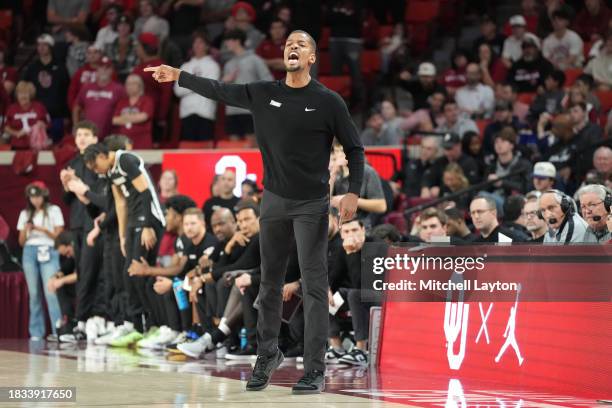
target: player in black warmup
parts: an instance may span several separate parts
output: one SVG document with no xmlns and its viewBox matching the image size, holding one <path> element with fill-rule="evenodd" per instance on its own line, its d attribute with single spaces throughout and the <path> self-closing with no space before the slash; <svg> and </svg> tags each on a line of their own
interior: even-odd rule
<svg viewBox="0 0 612 408">
<path fill-rule="evenodd" d="M 121 250 L 125 257 L 124 276 L 128 276 L 127 270 L 132 261 L 144 258 L 150 263 L 155 263 L 160 240 L 165 224 L 165 218 L 154 186 L 141 158 L 133 153 L 121 150 L 111 151 L 104 143 L 97 143 L 85 149 L 84 160 L 95 173 L 107 175 L 111 181 L 116 210 Z M 152 286 L 152 278 L 135 276 L 127 278 L 127 290 L 129 294 L 128 317 L 132 325 L 126 324 L 130 330 L 123 336 L 110 343 L 111 346 L 125 347 L 142 339 L 143 330 L 165 322 L 163 306 L 157 301 Z"/>
<path fill-rule="evenodd" d="M 329 158 L 334 135 L 342 143 L 348 160 L 350 173 L 349 190 L 340 203 L 341 220 L 351 219 L 355 212 L 364 172 L 364 150 L 345 103 L 340 96 L 310 77 L 310 70 L 316 59 L 316 43 L 310 35 L 303 31 L 293 31 L 285 43 L 284 60 L 287 75 L 284 80 L 255 82 L 247 84 L 227 84 L 206 78 L 198 77 L 166 65 L 146 68 L 158 82 L 178 81 L 178 85 L 189 89 L 205 97 L 250 110 L 253 116 L 257 141 L 261 151 L 264 167 L 264 190 L 261 207 L 260 230 L 261 271 L 260 304 L 257 327 L 258 357 L 246 390 L 261 390 L 268 385 L 272 373 L 280 364 L 284 357 L 278 347 L 278 337 L 281 321 L 282 291 L 292 237 L 296 240 L 304 295 L 305 326 L 304 375 L 293 388 L 293 394 L 318 393 L 324 389 L 324 358 L 328 325 L 327 241 L 329 198 Z"/>
</svg>

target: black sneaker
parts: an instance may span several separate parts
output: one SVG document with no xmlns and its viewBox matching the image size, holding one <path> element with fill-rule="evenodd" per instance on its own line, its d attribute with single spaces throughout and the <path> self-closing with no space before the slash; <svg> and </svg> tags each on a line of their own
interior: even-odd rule
<svg viewBox="0 0 612 408">
<path fill-rule="evenodd" d="M 367 354 L 363 351 L 354 347 L 353 350 L 345 355 L 339 359 L 339 364 L 347 364 L 359 366 L 368 366 L 368 358 Z"/>
<path fill-rule="evenodd" d="M 247 391 L 258 391 L 267 387 L 270 381 L 272 374 L 284 360 L 284 355 L 279 349 L 275 354 L 266 356 L 264 355 L 258 355 L 251 377 L 247 383 L 246 388 Z"/>
<path fill-rule="evenodd" d="M 317 394 L 323 392 L 325 388 L 325 377 L 324 373 L 318 370 L 312 370 L 305 374 L 292 388 L 292 394 L 302 395 L 307 394 Z"/>
<path fill-rule="evenodd" d="M 227 360 L 237 360 L 250 361 L 254 361 L 258 359 L 257 350 L 253 345 L 247 345 L 244 349 L 236 351 L 232 353 L 226 353 L 225 358 Z"/>
</svg>

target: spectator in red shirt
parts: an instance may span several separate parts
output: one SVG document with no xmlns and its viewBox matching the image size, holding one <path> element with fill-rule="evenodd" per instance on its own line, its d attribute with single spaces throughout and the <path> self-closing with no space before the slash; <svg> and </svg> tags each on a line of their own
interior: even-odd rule
<svg viewBox="0 0 612 408">
<path fill-rule="evenodd" d="M 86 63 L 79 69 L 75 73 L 72 77 L 68 91 L 68 104 L 71 111 L 73 108 L 75 99 L 76 99 L 82 86 L 86 84 L 91 84 L 96 82 L 96 73 L 99 63 L 103 56 L 103 51 L 95 44 L 88 47 L 86 55 Z M 113 79 L 116 79 L 116 75 L 113 71 Z"/>
<path fill-rule="evenodd" d="M 103 138 L 110 133 L 113 115 L 117 102 L 125 96 L 125 92 L 122 85 L 112 80 L 113 68 L 112 61 L 107 57 L 103 57 L 101 60 L 96 72 L 96 82 L 92 84 L 86 84 L 81 88 L 74 105 L 72 115 L 73 123 L 77 123 L 84 119 L 90 120 L 98 126 L 100 138 Z"/>
<path fill-rule="evenodd" d="M 269 34 L 269 38 L 265 39 L 257 48 L 256 53 L 265 60 L 264 61 L 270 70 L 274 78 L 278 80 L 284 78 L 286 74 L 284 62 L 284 48 L 287 32 L 287 27 L 284 21 L 275 18 L 270 25 Z"/>
<path fill-rule="evenodd" d="M 453 53 L 451 60 L 451 65 L 452 67 L 445 71 L 442 77 L 442 85 L 445 86 L 448 92 L 453 97 L 456 91 L 456 90 L 466 84 L 466 69 L 468 62 L 467 54 L 463 50 L 458 50 Z"/>
<path fill-rule="evenodd" d="M 144 68 L 165 64 L 158 54 L 159 50 L 159 41 L 155 34 L 144 32 L 138 38 L 137 52 L 140 63 L 133 68 L 133 73 L 140 76 L 144 82 L 145 94 L 149 96 L 155 103 L 153 136 L 155 141 L 160 141 L 165 129 L 169 110 L 170 100 L 172 93 L 172 83 L 159 83 L 153 79 L 153 76 L 148 73 L 144 72 Z"/>
<path fill-rule="evenodd" d="M 10 105 L 7 110 L 5 131 L 11 136 L 10 143 L 13 150 L 28 149 L 30 146 L 30 134 L 35 126 L 43 126 L 47 128 L 50 122 L 50 118 L 44 105 L 34 100 L 36 92 L 36 88 L 32 82 L 20 81 L 16 86 L 15 91 L 17 102 Z"/>
<path fill-rule="evenodd" d="M 507 69 L 498 56 L 493 53 L 491 46 L 487 43 L 482 43 L 478 49 L 478 63 L 481 69 L 482 77 L 482 82 L 486 85 L 493 87 L 498 83 L 500 83 L 504 81 L 507 75 Z"/>
<path fill-rule="evenodd" d="M 600 0 L 585 0 L 585 8 L 577 16 L 574 22 L 574 29 L 582 38 L 585 42 L 594 42 L 602 38 L 607 31 L 609 22 L 612 17 L 612 11 Z"/>
<path fill-rule="evenodd" d="M 153 100 L 148 96 L 144 94 L 144 83 L 141 77 L 132 73 L 127 78 L 125 82 L 125 89 L 127 96 L 119 100 L 115 108 L 114 115 L 112 119 L 112 123 L 115 127 L 115 132 L 126 135 L 132 140 L 134 149 L 150 149 L 152 146 L 152 126 L 154 107 Z"/>
</svg>

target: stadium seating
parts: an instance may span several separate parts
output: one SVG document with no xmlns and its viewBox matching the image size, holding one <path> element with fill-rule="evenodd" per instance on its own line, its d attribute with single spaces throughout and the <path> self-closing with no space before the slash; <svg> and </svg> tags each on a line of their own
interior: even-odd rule
<svg viewBox="0 0 612 408">
<path fill-rule="evenodd" d="M 319 80 L 322 84 L 341 95 L 342 97 L 346 99 L 350 98 L 351 92 L 351 80 L 350 76 L 346 75 L 340 76 L 319 76 Z"/>
</svg>

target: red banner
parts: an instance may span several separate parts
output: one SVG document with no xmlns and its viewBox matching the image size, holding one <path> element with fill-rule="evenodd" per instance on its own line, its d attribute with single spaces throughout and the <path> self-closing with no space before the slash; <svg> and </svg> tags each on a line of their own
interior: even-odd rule
<svg viewBox="0 0 612 408">
<path fill-rule="evenodd" d="M 439 379 L 441 384 L 448 384 L 452 379 L 464 384 L 490 382 L 498 384 L 498 390 L 529 390 L 598 399 L 612 399 L 612 302 L 521 302 L 520 298 L 514 302 L 387 302 L 384 307 L 380 353 L 380 369 L 387 373 L 399 370 L 413 370 Z M 569 247 L 549 247 L 543 260 L 532 254 L 529 262 L 520 259 L 520 254 L 525 252 L 525 248 L 506 247 L 502 249 L 509 258 L 506 267 L 511 270 L 538 265 L 534 273 L 555 276 L 548 271 L 561 268 L 559 261 L 553 258 L 568 255 Z M 572 265 L 577 276 L 585 270 L 597 267 L 604 273 L 611 273 L 609 260 L 605 266 L 587 260 Z M 457 383 L 449 383 L 449 394 L 456 387 Z M 580 251 L 579 247 L 572 247 L 571 252 Z M 469 256 L 474 249 L 465 249 Z M 510 258 L 516 254 L 516 262 Z M 468 393 L 475 390 L 462 390 Z"/>
</svg>

